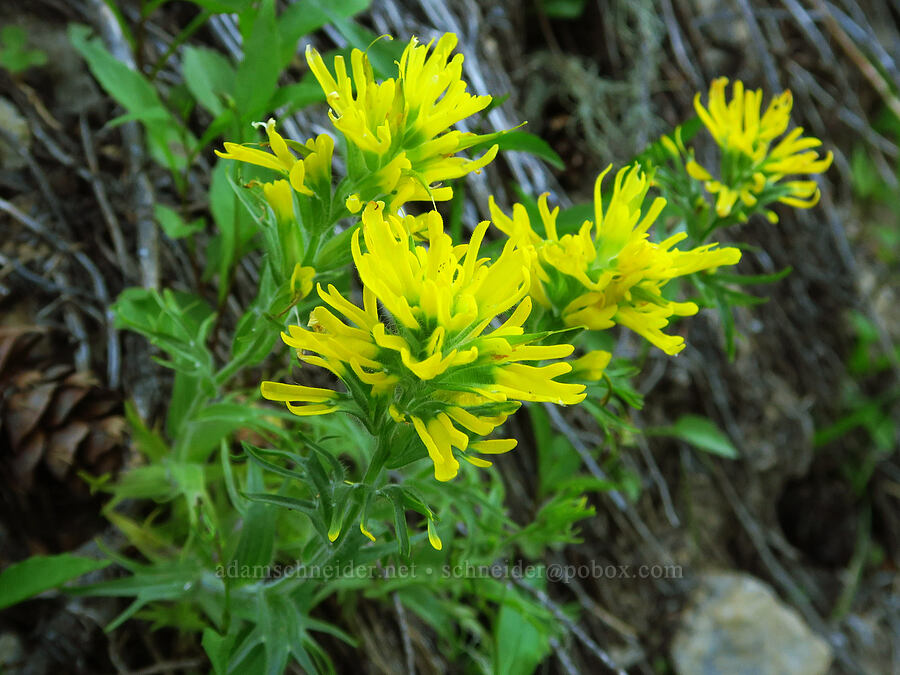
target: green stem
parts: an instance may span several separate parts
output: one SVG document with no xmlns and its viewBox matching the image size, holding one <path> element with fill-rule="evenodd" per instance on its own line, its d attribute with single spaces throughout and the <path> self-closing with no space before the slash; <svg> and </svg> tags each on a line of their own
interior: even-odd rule
<svg viewBox="0 0 900 675">
<path fill-rule="evenodd" d="M 698 245 L 702 245 L 711 234 L 717 229 L 721 227 L 725 227 L 731 224 L 730 220 L 733 220 L 729 217 L 725 217 L 725 218 L 715 215 L 710 223 L 705 230 L 704 230 L 695 243 Z"/>
<path fill-rule="evenodd" d="M 369 486 L 373 485 L 381 473 L 389 454 L 390 446 L 389 440 L 390 436 L 390 432 L 383 425 L 377 438 L 376 448 L 366 472 L 362 479 L 362 483 Z"/>
</svg>

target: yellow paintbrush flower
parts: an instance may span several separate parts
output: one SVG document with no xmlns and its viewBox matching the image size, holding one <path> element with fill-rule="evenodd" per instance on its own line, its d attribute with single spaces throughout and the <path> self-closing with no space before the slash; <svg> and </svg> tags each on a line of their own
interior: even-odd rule
<svg viewBox="0 0 900 675">
<path fill-rule="evenodd" d="M 349 301 L 332 286 L 317 291 L 326 305 L 312 311 L 307 329 L 292 325 L 283 337 L 304 362 L 328 369 L 344 382 L 348 393 L 264 381 L 261 391 L 266 398 L 285 402 L 295 414 L 321 414 L 352 406 L 375 426 L 411 424 L 433 462 L 437 480 L 448 481 L 458 473 L 458 456 L 480 467 L 491 463 L 474 454 L 496 454 L 513 449 L 514 440 L 483 440 L 526 400 L 567 404 L 579 403 L 585 396 L 583 385 L 558 382 L 553 379 L 570 371 L 571 365 L 555 360 L 569 356 L 574 348 L 568 344 L 545 346 L 531 344 L 538 336 L 524 334 L 522 324 L 530 314 L 528 252 L 509 243 L 493 263 L 477 255 L 489 222 L 483 222 L 475 229 L 469 244 L 454 246 L 436 211 L 426 215 L 426 246 L 413 240 L 400 216 L 386 215 L 383 202 L 369 202 L 352 245 L 353 258 L 363 286 L 363 307 Z M 507 319 L 485 332 L 501 314 Z M 523 362 L 550 361 L 549 365 L 535 366 Z"/>
<path fill-rule="evenodd" d="M 292 188 L 298 192 L 307 195 L 313 195 L 312 191 L 304 185 L 305 169 L 302 158 L 297 158 L 291 150 L 285 140 L 275 129 L 275 119 L 270 119 L 267 123 L 254 123 L 264 128 L 267 134 L 271 152 L 239 144 L 228 142 L 224 143 L 225 153 L 215 149 L 216 155 L 224 159 L 231 159 L 255 165 L 274 170 L 286 176 Z"/>
<path fill-rule="evenodd" d="M 586 381 L 596 381 L 601 379 L 612 358 L 612 354 L 604 350 L 593 350 L 576 359 L 572 363 L 572 371 L 573 375 Z"/>
<path fill-rule="evenodd" d="M 264 123 L 255 123 L 255 126 L 265 128 L 271 153 L 255 147 L 228 142 L 224 143 L 224 152 L 215 149 L 215 154 L 221 158 L 234 160 L 270 169 L 280 173 L 287 179 L 287 183 L 298 193 L 308 196 L 322 193 L 326 185 L 329 190 L 331 183 L 331 166 L 334 143 L 332 138 L 326 134 L 321 134 L 315 139 L 310 139 L 304 144 L 283 137 L 275 129 L 276 123 L 273 118 Z M 274 185 L 270 183 L 264 195 L 278 215 L 286 212 L 287 194 L 284 190 L 283 181 L 276 181 Z M 313 191 L 310 186 L 315 187 L 317 192 Z"/>
<path fill-rule="evenodd" d="M 491 101 L 491 96 L 475 96 L 467 92 L 467 83 L 461 79 L 463 54 L 451 55 L 457 43 L 456 35 L 449 33 L 423 46 L 413 37 L 400 57 L 397 76 L 377 83 L 367 55 L 358 49 L 351 51 L 349 75 L 343 56 L 335 56 L 333 76 L 318 51 L 308 46 L 305 54 L 310 67 L 326 95 L 332 121 L 358 155 L 348 161 L 350 178 L 355 181 L 348 206 L 354 213 L 367 201 L 385 197 L 390 211 L 395 211 L 407 201 L 439 201 L 451 199 L 451 188 L 435 185 L 481 169 L 496 156 L 496 145 L 475 161 L 454 155 L 490 137 L 448 129 L 455 124 L 487 107 Z"/>
<path fill-rule="evenodd" d="M 263 197 L 272 209 L 276 219 L 276 222 L 280 224 L 291 223 L 295 220 L 292 188 L 288 180 L 282 179 L 269 182 L 260 183 L 263 193 Z"/>
<path fill-rule="evenodd" d="M 742 255 L 736 248 L 718 249 L 714 243 L 685 251 L 672 248 L 688 235 L 676 234 L 659 243 L 650 242 L 648 232 L 666 203 L 657 197 L 645 211 L 642 203 L 650 184 L 637 166 L 622 169 L 616 175 L 612 194 L 604 211 L 601 190 L 602 181 L 609 169 L 600 174 L 595 184 L 595 219 L 586 221 L 575 234 L 558 235 L 556 222 L 559 209 L 549 210 L 546 193 L 540 197 L 538 205 L 544 234 L 536 232 L 524 207 L 515 204 L 511 218 L 502 213 L 491 198 L 490 209 L 494 224 L 520 249 L 532 250 L 531 273 L 535 280 L 530 292 L 535 301 L 556 315 L 564 325 L 603 330 L 619 324 L 630 328 L 667 353 L 676 354 L 685 347 L 683 338 L 662 333 L 672 315 L 685 316 L 697 313 L 698 306 L 691 302 L 676 302 L 663 297 L 662 288 L 673 278 L 724 265 L 736 264 Z"/>
<path fill-rule="evenodd" d="M 708 108 L 702 105 L 699 92 L 693 101 L 696 112 L 721 149 L 721 174 L 717 180 L 709 171 L 692 159 L 686 165 L 688 173 L 697 180 L 703 181 L 707 190 L 716 196 L 716 213 L 722 218 L 734 212 L 744 221 L 749 213 L 745 211 L 775 201 L 802 208 L 810 208 L 818 202 L 820 194 L 814 180 L 781 181 L 785 176 L 823 173 L 832 164 L 832 152 L 821 158 L 814 149 L 822 144 L 817 138 L 802 136 L 803 128 L 794 128 L 773 147 L 773 142 L 788 130 L 792 105 L 791 91 L 782 92 L 762 113 L 762 90 L 746 91 L 742 82 L 734 81 L 731 101 L 726 101 L 725 89 L 729 79 L 722 77 L 713 81 L 709 91 Z M 775 214 L 767 209 L 764 214 L 773 222 L 777 221 Z"/>
</svg>

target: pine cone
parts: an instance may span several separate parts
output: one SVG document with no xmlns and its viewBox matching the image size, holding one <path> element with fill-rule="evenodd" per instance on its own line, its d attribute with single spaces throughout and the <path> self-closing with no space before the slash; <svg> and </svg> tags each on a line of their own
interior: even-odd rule
<svg viewBox="0 0 900 675">
<path fill-rule="evenodd" d="M 86 494 L 87 486 L 77 475 L 81 470 L 93 475 L 113 472 L 121 465 L 126 434 L 126 421 L 121 415 L 121 401 L 116 395 L 102 388 L 90 373 L 76 372 L 70 364 L 59 362 L 60 351 L 54 349 L 52 333 L 44 327 L 0 327 L 0 462 L 13 489 L 27 493 L 34 483 L 36 471 L 42 466 L 56 479 L 78 494 Z"/>
</svg>

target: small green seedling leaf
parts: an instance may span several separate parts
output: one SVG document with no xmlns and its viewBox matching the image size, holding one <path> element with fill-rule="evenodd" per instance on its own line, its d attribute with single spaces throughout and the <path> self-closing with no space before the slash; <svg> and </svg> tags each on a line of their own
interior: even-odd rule
<svg viewBox="0 0 900 675">
<path fill-rule="evenodd" d="M 39 66 L 47 63 L 48 58 L 45 52 L 35 49 L 28 49 L 26 45 L 27 39 L 26 31 L 22 27 L 14 25 L 6 25 L 0 31 L 0 67 L 5 69 L 14 74 L 22 72 L 33 66 Z"/>
</svg>

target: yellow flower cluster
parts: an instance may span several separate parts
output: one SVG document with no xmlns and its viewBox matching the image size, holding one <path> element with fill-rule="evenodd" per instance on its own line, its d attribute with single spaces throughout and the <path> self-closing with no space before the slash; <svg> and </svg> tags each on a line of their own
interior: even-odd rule
<svg viewBox="0 0 900 675">
<path fill-rule="evenodd" d="M 743 83 L 737 80 L 732 87 L 732 99 L 726 102 L 725 90 L 729 80 L 725 77 L 714 80 L 709 91 L 708 108 L 702 105 L 699 92 L 693 101 L 696 112 L 722 150 L 721 174 L 718 180 L 705 168 L 691 159 L 686 168 L 692 177 L 705 183 L 706 190 L 716 195 L 716 212 L 721 217 L 727 216 L 741 206 L 753 208 L 759 203 L 777 201 L 800 208 L 810 208 L 818 202 L 820 193 L 815 180 L 796 180 L 781 182 L 785 176 L 823 173 L 831 165 L 833 157 L 831 151 L 823 158 L 813 149 L 821 145 L 821 141 L 812 137 L 804 137 L 802 128 L 794 128 L 772 148 L 772 143 L 788 129 L 792 104 L 791 91 L 785 91 L 772 100 L 762 113 L 762 90 L 745 91 Z M 778 220 L 773 212 L 765 211 L 772 223 Z"/>
<path fill-rule="evenodd" d="M 656 198 L 644 212 L 643 203 L 650 182 L 636 166 L 620 170 L 616 175 L 612 194 L 604 211 L 601 190 L 602 181 L 609 169 L 600 174 L 595 183 L 595 220 L 586 220 L 576 233 L 559 235 L 556 222 L 559 209 L 549 210 L 545 193 L 538 202 L 544 235 L 535 230 L 524 207 L 516 203 L 511 217 L 504 214 L 491 199 L 490 206 L 493 221 L 519 250 L 531 250 L 531 274 L 536 279 L 529 292 L 536 302 L 556 313 L 567 326 L 581 326 L 594 330 L 603 330 L 618 324 L 628 327 L 668 354 L 673 355 L 684 349 L 684 338 L 663 333 L 671 316 L 694 315 L 698 310 L 696 303 L 671 301 L 662 294 L 663 287 L 674 278 L 720 266 L 738 263 L 741 251 L 711 244 L 684 251 L 673 248 L 688 235 L 682 232 L 671 236 L 659 243 L 650 242 L 648 232 L 665 205 L 665 199 Z"/>
<path fill-rule="evenodd" d="M 353 258 L 363 286 L 363 307 L 351 303 L 332 286 L 317 291 L 326 305 L 312 310 L 307 328 L 292 325 L 282 337 L 296 351 L 301 361 L 330 370 L 347 386 L 347 395 L 326 389 L 270 382 L 262 383 L 263 397 L 284 403 L 297 415 L 317 415 L 356 405 L 368 419 L 380 419 L 386 424 L 411 423 L 433 463 L 436 478 L 444 482 L 456 476 L 459 466 L 457 455 L 479 467 L 491 463 L 470 453 L 499 454 L 515 447 L 514 439 L 483 440 L 525 401 L 577 404 L 585 397 L 583 385 L 558 382 L 554 379 L 573 370 L 567 362 L 554 361 L 572 354 L 572 345 L 539 346 L 531 344 L 538 336 L 525 334 L 522 325 L 531 312 L 529 251 L 509 243 L 493 262 L 477 256 L 489 222 L 477 226 L 468 244 L 454 246 L 437 211 L 425 215 L 425 244 L 417 243 L 407 228 L 408 220 L 385 211 L 384 202 L 369 202 L 362 215 L 362 226 L 351 243 Z M 488 327 L 502 314 L 506 319 L 488 332 Z M 553 361 L 550 365 L 534 366 L 522 362 Z"/>
<path fill-rule="evenodd" d="M 275 129 L 276 123 L 273 118 L 264 123 L 255 123 L 266 131 L 270 152 L 257 148 L 230 142 L 224 142 L 225 152 L 214 151 L 219 158 L 236 160 L 276 171 L 286 177 L 270 182 L 262 183 L 263 195 L 271 207 L 279 223 L 294 222 L 293 191 L 308 197 L 329 193 L 332 179 L 331 170 L 334 142 L 330 135 L 324 134 L 311 138 L 304 144 L 284 138 Z"/>
<path fill-rule="evenodd" d="M 491 101 L 491 96 L 475 96 L 467 93 L 467 83 L 461 79 L 463 54 L 450 55 L 458 42 L 455 34 L 447 33 L 437 41 L 422 45 L 413 37 L 399 60 L 397 77 L 376 82 L 367 54 L 357 49 L 352 50 L 349 76 L 343 56 L 335 57 L 333 76 L 316 49 L 308 46 L 305 58 L 326 95 L 333 124 L 346 138 L 351 150 L 358 154 L 349 161 L 350 178 L 356 180 L 347 205 L 354 213 L 368 201 L 384 198 L 392 213 L 408 201 L 440 201 L 452 198 L 451 188 L 435 185 L 481 169 L 497 155 L 496 145 L 475 161 L 454 155 L 486 140 L 488 136 L 448 129 L 453 125 L 487 107 Z"/>
</svg>

